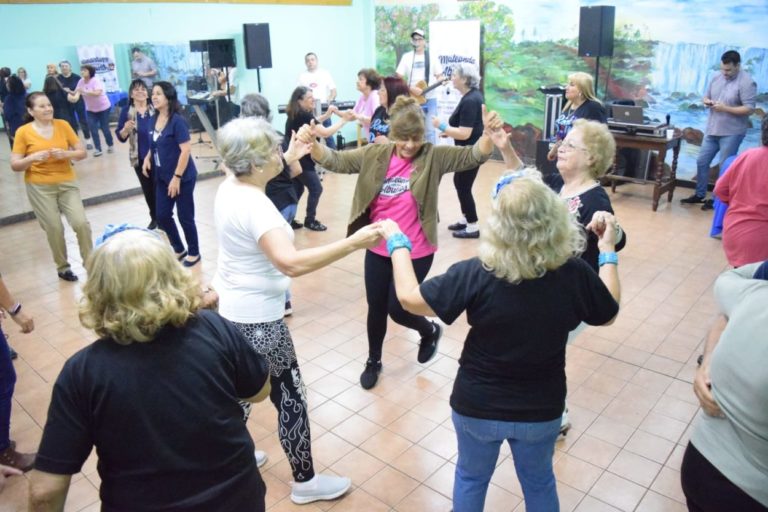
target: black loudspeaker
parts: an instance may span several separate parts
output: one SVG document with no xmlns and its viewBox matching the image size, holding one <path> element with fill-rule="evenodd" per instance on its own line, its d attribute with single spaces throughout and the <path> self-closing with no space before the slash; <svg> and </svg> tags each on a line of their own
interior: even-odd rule
<svg viewBox="0 0 768 512">
<path fill-rule="evenodd" d="M 272 68 L 271 47 L 269 29 L 269 24 L 264 23 L 258 24 L 243 24 L 244 43 L 247 69 Z"/>
<path fill-rule="evenodd" d="M 236 67 L 236 63 L 234 43 L 234 39 L 224 39 L 220 40 L 207 40 L 207 46 L 209 58 L 209 65 L 214 68 L 232 67 Z"/>
<path fill-rule="evenodd" d="M 615 6 L 589 6 L 591 7 L 580 7 L 579 36 L 578 55 L 591 57 L 606 56 L 613 57 L 614 41 Z"/>
</svg>

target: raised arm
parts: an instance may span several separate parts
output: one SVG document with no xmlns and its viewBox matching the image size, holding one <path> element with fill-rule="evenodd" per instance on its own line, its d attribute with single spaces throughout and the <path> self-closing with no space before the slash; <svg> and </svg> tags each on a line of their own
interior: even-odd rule
<svg viewBox="0 0 768 512">
<path fill-rule="evenodd" d="M 310 153 L 313 160 L 319 163 L 325 168 L 333 172 L 347 174 L 359 173 L 361 171 L 364 151 L 368 150 L 368 146 L 354 150 L 341 152 L 333 150 L 322 144 L 317 139 L 316 124 L 313 122 L 301 127 L 297 135 L 299 141 L 312 145 Z"/>
</svg>

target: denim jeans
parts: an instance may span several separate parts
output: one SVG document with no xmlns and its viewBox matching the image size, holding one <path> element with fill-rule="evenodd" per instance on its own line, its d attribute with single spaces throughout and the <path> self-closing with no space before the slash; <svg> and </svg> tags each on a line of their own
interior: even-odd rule
<svg viewBox="0 0 768 512">
<path fill-rule="evenodd" d="M 296 191 L 299 198 L 303 192 L 303 187 L 308 188 L 308 195 L 306 209 L 305 223 L 315 220 L 316 216 L 316 212 L 320 197 L 323 191 L 322 185 L 315 169 L 310 171 L 306 170 L 296 177 L 296 181 L 293 183 L 299 183 L 302 187 Z"/>
<path fill-rule="evenodd" d="M 501 444 L 505 439 L 510 445 L 517 475 L 523 490 L 527 512 L 559 512 L 559 504 L 552 464 L 555 442 L 560 428 L 561 418 L 544 422 L 507 422 L 467 417 L 453 411 L 452 416 L 458 440 L 458 460 L 456 468 L 453 495 L 453 512 L 479 512 L 483 510 L 488 486 L 494 471 Z"/>
<path fill-rule="evenodd" d="M 336 135 L 332 135 L 326 138 L 326 144 L 328 148 L 336 150 L 337 148 L 334 136 Z M 322 124 L 324 127 L 328 127 L 332 126 L 332 123 L 331 118 L 327 118 Z"/>
<path fill-rule="evenodd" d="M 425 104 L 422 105 L 422 110 L 425 115 L 425 141 L 436 144 L 436 135 L 434 126 L 432 124 L 432 118 L 437 116 L 437 99 L 428 99 Z"/>
<path fill-rule="evenodd" d="M 710 166 L 716 155 L 719 151 L 719 163 L 721 164 L 729 157 L 736 154 L 745 134 L 721 136 L 705 135 L 697 159 L 697 172 L 696 195 L 700 197 L 705 197 L 707 190 Z"/>
<path fill-rule="evenodd" d="M 11 360 L 9 347 L 5 335 L 0 327 L 0 453 L 10 445 L 10 422 L 12 402 L 12 398 L 16 381 L 16 374 Z"/>
<path fill-rule="evenodd" d="M 101 142 L 98 130 L 101 128 L 108 147 L 112 147 L 114 143 L 109 124 L 110 107 L 101 112 L 92 112 L 88 111 L 87 116 L 87 120 L 93 139 L 94 145 L 96 150 L 101 151 Z"/>
</svg>

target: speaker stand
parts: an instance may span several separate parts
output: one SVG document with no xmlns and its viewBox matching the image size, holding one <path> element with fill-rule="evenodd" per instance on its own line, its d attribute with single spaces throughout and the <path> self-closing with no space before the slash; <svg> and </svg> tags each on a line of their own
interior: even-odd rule
<svg viewBox="0 0 768 512">
<path fill-rule="evenodd" d="M 257 79 L 258 91 L 260 94 L 262 90 L 261 83 L 260 72 L 261 66 L 259 66 L 256 68 L 257 74 Z"/>
<path fill-rule="evenodd" d="M 600 97 L 598 96 L 599 86 L 599 81 L 600 59 L 600 55 L 597 55 L 596 58 L 595 76 L 594 79 L 594 92 L 596 97 Z"/>
</svg>

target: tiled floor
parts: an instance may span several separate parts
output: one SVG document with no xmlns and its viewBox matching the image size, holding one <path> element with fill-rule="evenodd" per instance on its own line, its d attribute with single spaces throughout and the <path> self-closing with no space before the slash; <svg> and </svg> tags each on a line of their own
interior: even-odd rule
<svg viewBox="0 0 768 512">
<path fill-rule="evenodd" d="M 655 214 L 650 209 L 650 187 L 621 186 L 611 200 L 629 237 L 619 266 L 623 290 L 622 309 L 614 326 L 588 329 L 568 348 L 569 406 L 574 429 L 558 444 L 554 460 L 562 511 L 684 511 L 678 471 L 691 423 L 698 409 L 691 387 L 696 357 L 716 308 L 710 293 L 714 278 L 727 267 L 719 242 L 707 237 L 711 215 L 664 202 Z M 355 487 L 346 497 L 335 502 L 295 506 L 289 500 L 290 470 L 276 437 L 276 413 L 269 402 L 258 405 L 247 424 L 257 445 L 271 457 L 263 472 L 268 487 L 267 502 L 270 511 L 449 511 L 456 451 L 448 401 L 467 325 L 464 316 L 446 329 L 439 356 L 426 366 L 416 363 L 417 335 L 391 323 L 385 344 L 384 369 L 379 385 L 367 393 L 357 384 L 366 354 L 362 253 L 357 253 L 323 270 L 293 281 L 295 315 L 288 319 L 309 391 L 314 455 L 318 470 L 351 476 Z M 33 221 L 0 228 L 0 269 L 7 284 L 35 317 L 37 329 L 30 335 L 20 335 L 14 325 L 5 322 L 13 346 L 20 354 L 16 367 L 19 377 L 14 400 L 12 435 L 22 450 L 34 450 L 40 438 L 53 382 L 65 359 L 93 339 L 93 334 L 79 326 L 75 310 L 81 287 L 57 280 L 42 230 Z M 318 217 L 331 227 L 326 233 L 296 232 L 296 245 L 307 247 L 339 238 L 343 233 L 356 177 L 327 175 Z M 432 274 L 445 270 L 454 261 L 474 255 L 477 242 L 451 238 L 445 226 L 456 217 L 458 202 L 450 179 L 446 179 L 440 189 L 442 218 L 439 247 Z M 217 252 L 211 206 L 219 178 L 199 183 L 196 197 L 203 261 L 195 270 L 207 281 L 214 273 Z M 525 510 L 508 448 L 503 448 L 488 496 L 486 510 L 497 512 Z M 136 197 L 87 208 L 95 236 L 110 222 L 148 222 L 142 198 Z M 99 510 L 97 464 L 93 455 L 73 481 L 66 510 Z M 13 477 L 0 497 L 0 511 L 25 510 L 27 480 Z M 502 166 L 494 163 L 485 165 L 475 186 L 481 215 L 487 212 L 489 191 Z M 78 260 L 73 232 L 66 233 L 73 261 Z M 121 158 L 119 172 L 132 176 Z M 84 277 L 79 260 L 73 270 Z"/>
</svg>

